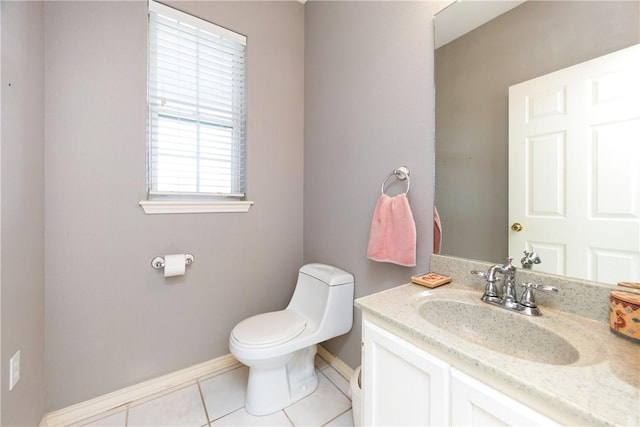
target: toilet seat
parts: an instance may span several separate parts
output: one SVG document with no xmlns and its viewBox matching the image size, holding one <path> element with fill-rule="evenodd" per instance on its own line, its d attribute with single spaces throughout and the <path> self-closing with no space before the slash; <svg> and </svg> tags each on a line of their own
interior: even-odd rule
<svg viewBox="0 0 640 427">
<path fill-rule="evenodd" d="M 301 334 L 306 327 L 307 323 L 305 318 L 291 310 L 278 311 L 260 314 L 246 319 L 237 324 L 231 334 L 233 338 L 244 346 L 259 347 L 265 347 L 274 346 L 292 339 Z"/>
</svg>

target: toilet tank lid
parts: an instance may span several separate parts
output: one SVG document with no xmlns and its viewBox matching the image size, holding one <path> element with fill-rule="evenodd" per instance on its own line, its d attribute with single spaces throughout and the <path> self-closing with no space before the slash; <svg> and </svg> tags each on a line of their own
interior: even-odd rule
<svg viewBox="0 0 640 427">
<path fill-rule="evenodd" d="M 354 278 L 352 274 L 333 266 L 317 263 L 313 263 L 302 266 L 299 271 L 303 274 L 313 277 L 325 283 L 330 286 L 342 285 L 352 283 L 354 282 Z"/>
</svg>

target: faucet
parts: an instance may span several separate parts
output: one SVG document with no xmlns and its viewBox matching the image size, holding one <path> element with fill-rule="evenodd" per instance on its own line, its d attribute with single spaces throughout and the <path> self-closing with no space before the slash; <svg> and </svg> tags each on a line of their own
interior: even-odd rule
<svg viewBox="0 0 640 427">
<path fill-rule="evenodd" d="M 502 304 L 511 309 L 517 309 L 519 305 L 517 298 L 516 291 L 516 283 L 515 279 L 516 269 L 512 262 L 514 258 L 508 257 L 508 263 L 502 266 L 500 271 L 504 277 L 503 285 Z"/>
<path fill-rule="evenodd" d="M 533 264 L 539 264 L 542 262 L 539 256 L 536 252 L 529 252 L 525 250 L 524 253 L 525 256 L 521 259 L 521 263 L 523 268 L 527 269 L 531 269 Z"/>
<path fill-rule="evenodd" d="M 516 289 L 516 268 L 513 264 L 513 258 L 509 257 L 506 264 L 502 265 L 498 264 L 491 266 L 486 273 L 472 269 L 471 273 L 486 280 L 486 288 L 481 300 L 487 303 L 503 308 L 520 313 L 533 316 L 538 316 L 542 314 L 536 304 L 535 297 L 533 293 L 535 289 L 547 292 L 558 292 L 557 288 L 550 286 L 545 286 L 532 283 L 519 283 L 523 288 L 522 300 L 518 301 Z M 497 274 L 503 274 L 503 281 L 501 289 L 498 286 L 498 279 Z M 537 262 L 531 261 L 535 263 L 539 263 L 539 257 Z M 536 253 L 532 253 L 537 257 Z"/>
</svg>

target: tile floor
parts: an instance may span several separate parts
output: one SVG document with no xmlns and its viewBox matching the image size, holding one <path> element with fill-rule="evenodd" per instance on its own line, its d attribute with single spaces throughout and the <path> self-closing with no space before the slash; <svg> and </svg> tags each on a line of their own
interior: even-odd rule
<svg viewBox="0 0 640 427">
<path fill-rule="evenodd" d="M 218 375 L 201 378 L 194 382 L 158 395 L 148 397 L 80 422 L 76 426 L 122 426 L 178 426 L 182 427 L 225 426 L 353 426 L 351 403 L 349 397 L 349 382 L 321 358 L 316 355 L 316 366 L 318 373 L 319 385 L 317 390 L 307 397 L 272 415 L 257 417 L 248 414 L 244 408 L 244 397 L 248 368 L 240 367 Z"/>
</svg>

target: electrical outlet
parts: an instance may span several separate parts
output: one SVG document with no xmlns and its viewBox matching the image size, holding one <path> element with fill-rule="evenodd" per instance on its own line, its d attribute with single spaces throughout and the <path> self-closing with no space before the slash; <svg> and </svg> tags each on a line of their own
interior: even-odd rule
<svg viewBox="0 0 640 427">
<path fill-rule="evenodd" d="M 18 382 L 20 378 L 20 351 L 18 351 L 10 358 L 10 368 L 9 378 L 10 380 L 9 389 L 11 392 L 15 386 Z"/>
</svg>

